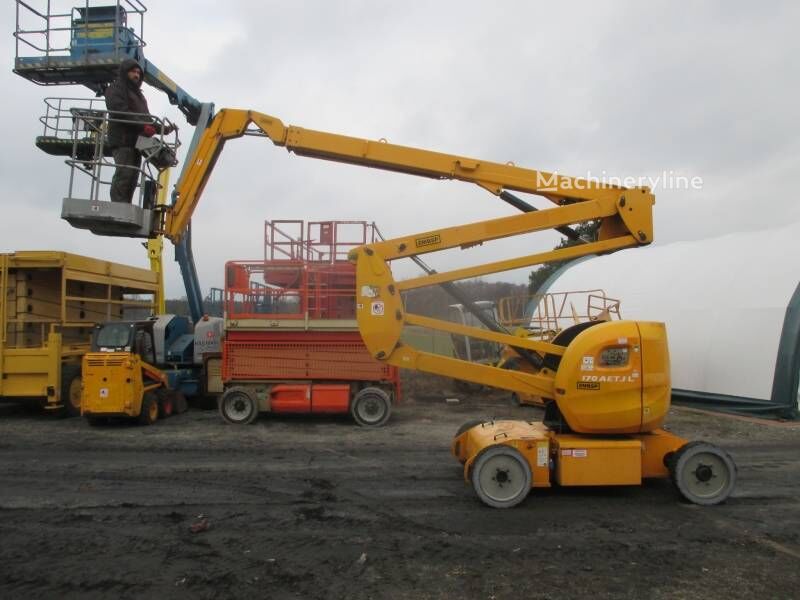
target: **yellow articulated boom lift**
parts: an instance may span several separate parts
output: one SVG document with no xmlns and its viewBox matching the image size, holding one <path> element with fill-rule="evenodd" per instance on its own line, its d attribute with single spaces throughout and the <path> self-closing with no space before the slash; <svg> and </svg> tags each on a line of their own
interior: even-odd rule
<svg viewBox="0 0 800 600">
<path fill-rule="evenodd" d="M 462 379 L 519 393 L 539 396 L 546 400 L 544 422 L 508 421 L 468 422 L 457 432 L 452 449 L 482 502 L 501 509 L 521 503 L 532 487 L 612 485 L 639 485 L 643 479 L 671 477 L 685 498 L 699 504 L 715 504 L 726 499 L 735 485 L 736 467 L 726 452 L 707 443 L 693 443 L 661 429 L 670 405 L 670 369 L 666 333 L 663 323 L 626 321 L 592 321 L 569 327 L 551 342 L 520 338 L 405 313 L 401 296 L 403 291 L 437 283 L 478 276 L 542 262 L 638 245 L 652 240 L 651 209 L 654 197 L 645 189 L 599 189 L 592 192 L 595 198 L 532 213 L 428 232 L 363 247 L 356 252 L 359 327 L 368 349 L 377 357 L 395 365 Z M 602 219 L 599 240 L 583 245 L 395 283 L 388 262 L 413 254 L 455 248 L 597 218 Z M 400 343 L 400 336 L 405 323 L 506 344 L 526 352 L 539 367 L 532 372 L 512 371 L 418 351 Z"/>
<path fill-rule="evenodd" d="M 671 477 L 685 498 L 699 504 L 715 504 L 727 499 L 735 484 L 736 467 L 726 452 L 708 443 L 693 443 L 661 429 L 671 402 L 670 369 L 665 327 L 661 322 L 591 321 L 567 328 L 551 341 L 516 337 L 491 322 L 483 329 L 406 313 L 401 292 L 441 284 L 461 302 L 453 281 L 649 244 L 653 241 L 652 210 L 655 198 L 648 188 L 625 188 L 498 163 L 284 125 L 279 119 L 253 111 L 222 109 L 204 131 L 175 190 L 174 203 L 165 209 L 150 235 L 163 234 L 177 244 L 181 239 L 226 140 L 248 135 L 263 136 L 299 155 L 440 179 L 454 179 L 476 184 L 521 210 L 522 214 L 426 232 L 358 247 L 350 254 L 357 271 L 357 321 L 365 344 L 374 357 L 394 365 L 544 398 L 546 406 L 544 422 L 496 421 L 465 423 L 453 442 L 453 452 L 464 465 L 464 473 L 481 500 L 492 507 L 510 507 L 522 502 L 532 488 L 559 485 L 637 485 L 644 479 Z M 441 273 L 428 270 L 425 276 L 397 282 L 393 278 L 389 262 L 406 257 L 421 263 L 418 255 L 455 248 L 465 249 L 488 241 L 552 229 L 583 244 Z M 401 332 L 409 324 L 511 346 L 534 368 L 517 371 L 419 351 L 400 342 Z M 539 211 L 510 191 L 540 195 L 553 202 L 553 207 Z M 571 225 L 600 220 L 596 239 L 582 240 Z M 480 319 L 480 314 L 467 299 L 466 306 Z"/>
</svg>

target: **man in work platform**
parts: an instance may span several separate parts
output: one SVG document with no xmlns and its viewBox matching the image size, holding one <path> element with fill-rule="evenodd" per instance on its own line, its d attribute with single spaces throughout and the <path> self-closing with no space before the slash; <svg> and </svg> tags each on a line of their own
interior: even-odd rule
<svg viewBox="0 0 800 600">
<path fill-rule="evenodd" d="M 127 59 L 121 62 L 117 79 L 109 85 L 105 93 L 106 106 L 109 112 L 108 142 L 116 167 L 111 183 L 110 194 L 112 202 L 131 203 L 138 179 L 142 156 L 135 146 L 139 135 L 152 136 L 157 133 L 147 102 L 141 90 L 143 79 L 143 69 L 135 59 Z M 175 129 L 171 126 L 163 127 L 163 134 L 169 134 Z"/>
</svg>

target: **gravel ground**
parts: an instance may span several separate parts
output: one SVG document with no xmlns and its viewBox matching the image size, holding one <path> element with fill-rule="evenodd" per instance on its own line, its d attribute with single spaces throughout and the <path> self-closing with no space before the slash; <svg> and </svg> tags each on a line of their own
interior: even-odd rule
<svg viewBox="0 0 800 600">
<path fill-rule="evenodd" d="M 122 423 L 93 429 L 80 419 L 59 420 L 13 408 L 0 411 L 0 598 L 486 598 L 750 598 L 798 598 L 800 574 L 800 424 L 778 424 L 718 416 L 677 408 L 670 415 L 669 428 L 690 439 L 706 439 L 726 447 L 739 465 L 739 486 L 726 504 L 706 509 L 684 503 L 667 481 L 650 482 L 641 487 L 534 490 L 523 504 L 509 511 L 485 508 L 462 479 L 460 467 L 448 450 L 453 433 L 464 420 L 479 416 L 540 417 L 538 408 L 512 408 L 503 394 L 478 393 L 467 396 L 452 391 L 447 381 L 420 376 L 406 380 L 408 396 L 384 430 L 361 429 L 345 418 L 263 417 L 249 427 L 226 426 L 214 411 L 193 410 L 146 428 Z"/>
</svg>

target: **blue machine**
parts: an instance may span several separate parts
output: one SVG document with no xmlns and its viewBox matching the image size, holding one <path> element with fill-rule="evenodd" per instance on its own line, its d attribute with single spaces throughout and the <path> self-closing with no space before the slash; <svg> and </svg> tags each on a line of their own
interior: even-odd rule
<svg viewBox="0 0 800 600">
<path fill-rule="evenodd" d="M 141 36 L 146 8 L 140 0 L 119 0 L 98 5 L 86 0 L 84 4 L 67 12 L 58 12 L 49 0 L 16 0 L 16 27 L 13 35 L 16 41 L 15 73 L 39 85 L 84 85 L 100 97 L 118 74 L 119 66 L 123 60 L 134 58 L 143 67 L 145 83 L 164 92 L 171 103 L 179 108 L 190 124 L 196 127 L 188 152 L 192 154 L 203 132 L 215 115 L 213 104 L 199 102 L 143 56 L 143 48 L 145 44 Z M 204 314 L 202 295 L 192 252 L 190 230 L 175 249 L 175 259 L 179 266 L 186 290 L 192 319 L 196 324 Z M 131 236 L 130 227 L 126 226 L 117 231 L 107 227 L 94 232 L 103 235 Z M 141 209 L 134 206 L 112 206 L 117 210 L 137 211 Z"/>
<path fill-rule="evenodd" d="M 222 323 L 220 318 L 211 318 L 201 321 L 194 328 L 186 317 L 174 315 L 161 315 L 153 319 L 153 335 L 157 367 L 167 376 L 170 389 L 181 391 L 188 397 L 196 396 L 200 391 L 200 383 L 199 376 L 203 360 L 203 352 L 221 352 Z M 198 339 L 202 339 L 203 347 L 199 348 L 197 343 Z"/>
<path fill-rule="evenodd" d="M 142 30 L 142 20 L 147 8 L 138 0 L 118 0 L 115 4 L 99 6 L 83 6 L 74 8 L 68 13 L 56 13 L 49 2 L 41 2 L 41 10 L 34 8 L 35 2 L 17 0 L 16 52 L 14 72 L 40 85 L 85 85 L 99 96 L 117 76 L 120 63 L 126 59 L 135 59 L 143 66 L 145 82 L 167 94 L 170 103 L 179 107 L 191 125 L 198 125 L 202 104 L 180 87 L 170 78 L 143 56 L 144 42 L 133 26 L 129 26 L 129 17 L 134 21 L 138 20 L 138 31 Z"/>
<path fill-rule="evenodd" d="M 113 54 L 117 49 L 134 58 L 141 45 L 138 38 L 132 28 L 127 27 L 127 12 L 122 6 L 101 6 L 99 7 L 76 7 L 78 16 L 72 20 L 70 54 L 73 61 L 78 61 L 96 54 Z"/>
</svg>

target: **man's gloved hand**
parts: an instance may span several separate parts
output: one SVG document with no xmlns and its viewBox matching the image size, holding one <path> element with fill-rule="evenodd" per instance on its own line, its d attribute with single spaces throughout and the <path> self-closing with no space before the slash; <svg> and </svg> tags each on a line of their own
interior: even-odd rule
<svg viewBox="0 0 800 600">
<path fill-rule="evenodd" d="M 169 124 L 163 128 L 163 131 L 164 135 L 168 135 L 177 130 L 178 129 L 177 125 L 173 124 Z"/>
<path fill-rule="evenodd" d="M 143 126 L 143 135 L 147 137 L 151 137 L 155 135 L 156 134 L 156 130 L 154 126 L 150 124 L 147 124 Z"/>
</svg>

